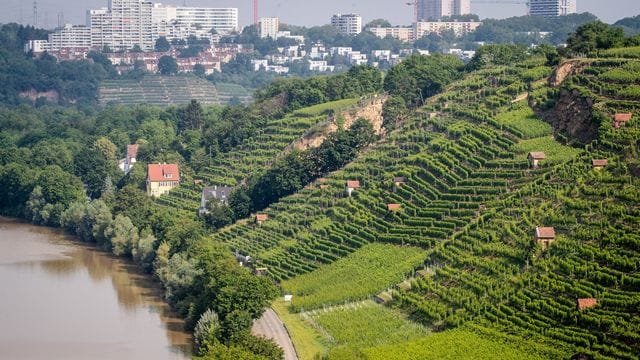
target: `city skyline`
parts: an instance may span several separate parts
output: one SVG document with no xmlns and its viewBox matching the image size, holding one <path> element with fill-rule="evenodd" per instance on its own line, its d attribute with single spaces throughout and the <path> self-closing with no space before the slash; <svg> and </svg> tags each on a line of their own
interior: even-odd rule
<svg viewBox="0 0 640 360">
<path fill-rule="evenodd" d="M 260 4 L 260 17 L 280 17 L 283 23 L 310 26 L 329 24 L 334 13 L 356 13 L 362 15 L 364 23 L 376 18 L 385 18 L 395 25 L 408 25 L 413 19 L 413 9 L 403 1 L 393 2 L 378 0 L 371 1 L 361 0 L 353 0 L 348 3 L 336 0 L 329 0 L 319 3 L 311 3 L 288 0 L 262 0 Z M 64 23 L 85 24 L 87 9 L 107 7 L 107 0 L 66 0 L 62 5 L 60 0 L 38 0 L 38 27 L 54 28 L 58 23 L 58 16 L 61 12 L 64 16 Z M 612 0 L 605 4 L 598 0 L 578 0 L 578 12 L 591 12 L 606 22 L 612 23 L 619 19 L 640 14 L 640 3 L 636 0 Z M 33 3 L 19 0 L 0 0 L 5 10 L 0 15 L 0 23 L 19 22 L 22 17 L 22 24 L 33 24 Z M 512 16 L 524 15 L 526 9 L 524 5 L 510 4 L 475 4 L 471 1 L 471 12 L 483 18 L 502 18 Z M 238 7 L 241 27 L 249 24 L 252 17 L 250 0 L 187 0 L 187 6 L 214 7 Z M 170 5 L 183 5 L 184 0 L 168 0 L 159 2 Z"/>
</svg>

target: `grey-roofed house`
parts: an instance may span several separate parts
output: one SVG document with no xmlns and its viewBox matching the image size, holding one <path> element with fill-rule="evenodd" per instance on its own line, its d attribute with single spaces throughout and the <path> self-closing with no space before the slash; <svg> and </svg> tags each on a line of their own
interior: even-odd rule
<svg viewBox="0 0 640 360">
<path fill-rule="evenodd" d="M 207 203 L 213 199 L 217 200 L 224 204 L 228 203 L 229 196 L 233 189 L 232 187 L 220 186 L 215 186 L 211 187 L 205 187 L 202 191 L 201 200 L 201 204 L 198 212 L 202 215 L 208 212 L 207 207 Z"/>
</svg>

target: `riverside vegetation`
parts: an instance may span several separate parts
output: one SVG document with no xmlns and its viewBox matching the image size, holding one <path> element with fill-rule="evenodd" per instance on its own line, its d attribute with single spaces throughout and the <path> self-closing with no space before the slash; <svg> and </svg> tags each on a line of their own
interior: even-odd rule
<svg viewBox="0 0 640 360">
<path fill-rule="evenodd" d="M 640 60 L 634 39 L 598 22 L 578 28 L 561 54 L 545 45 L 531 51 L 518 46 L 496 45 L 484 47 L 468 65 L 448 56 L 415 56 L 390 70 L 385 78 L 375 69 L 360 66 L 343 75 L 276 82 L 256 94 L 256 103 L 246 106 L 202 108 L 196 101 L 184 107 L 111 107 L 100 111 L 79 107 L 3 107 L 0 111 L 0 201 L 2 213 L 65 229 L 118 255 L 130 257 L 143 268 L 154 273 L 166 288 L 166 297 L 193 328 L 202 356 L 210 359 L 280 359 L 283 353 L 272 343 L 249 335 L 250 324 L 279 294 L 294 294 L 287 318 L 309 334 L 292 337 L 298 348 L 313 334 L 322 348 L 317 355 L 334 359 L 489 358 L 564 358 L 576 355 L 601 359 L 634 359 L 640 351 L 639 200 L 638 120 L 640 103 L 631 91 Z M 154 202 L 141 191 L 146 161 L 179 162 L 185 179 L 237 186 L 227 206 L 218 203 L 203 222 L 194 216 L 200 189 L 191 181 Z M 390 97 L 383 108 L 385 132 L 379 139 L 365 120 L 332 134 L 319 147 L 292 153 L 287 146 L 346 107 L 357 105 L 359 97 L 386 91 Z M 139 164 L 122 180 L 115 168 L 117 156 L 132 141 L 140 143 Z M 547 81 L 564 57 L 585 54 L 557 88 Z M 532 240 L 536 226 L 554 226 L 559 236 L 546 250 Z M 252 256 L 256 266 L 267 268 L 267 277 L 257 277 L 238 265 L 230 251 Z M 537 170 L 529 168 L 527 152 L 544 151 L 548 157 Z M 559 129 L 541 119 L 567 119 L 566 112 L 576 113 L 570 127 Z M 632 121 L 618 129 L 612 125 L 613 114 L 632 112 Z M 262 227 L 245 219 L 257 210 L 270 215 Z M 584 310 L 576 309 L 576 298 L 595 298 L 598 306 Z M 359 180 L 361 187 L 348 196 L 345 192 L 346 180 Z M 591 159 L 608 159 L 608 165 L 600 171 L 592 170 Z M 562 107 L 567 103 L 584 105 L 579 111 Z M 367 300 L 376 296 L 385 306 Z M 401 205 L 391 212 L 388 204 Z"/>
</svg>

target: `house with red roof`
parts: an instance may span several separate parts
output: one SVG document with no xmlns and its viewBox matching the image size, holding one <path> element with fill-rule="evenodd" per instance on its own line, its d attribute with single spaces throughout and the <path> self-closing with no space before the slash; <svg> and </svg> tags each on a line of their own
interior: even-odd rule
<svg viewBox="0 0 640 360">
<path fill-rule="evenodd" d="M 180 182 L 180 176 L 178 164 L 148 164 L 147 189 L 147 193 L 149 196 L 158 197 L 169 192 L 172 189 L 178 186 Z"/>
<path fill-rule="evenodd" d="M 355 180 L 348 180 L 346 183 L 346 191 L 349 196 L 351 196 L 352 192 L 356 189 L 358 189 L 361 187 L 360 182 L 361 181 Z"/>
</svg>

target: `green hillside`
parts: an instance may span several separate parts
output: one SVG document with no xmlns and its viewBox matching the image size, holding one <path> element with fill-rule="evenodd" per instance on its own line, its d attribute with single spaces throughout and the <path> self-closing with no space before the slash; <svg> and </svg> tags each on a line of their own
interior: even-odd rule
<svg viewBox="0 0 640 360">
<path fill-rule="evenodd" d="M 618 69 L 633 72 L 640 62 L 607 58 L 581 61 L 559 90 L 548 86 L 545 78 L 553 69 L 542 70 L 544 58 L 533 58 L 516 67 L 491 66 L 470 74 L 431 100 L 400 127 L 341 170 L 293 195 L 282 199 L 268 208 L 269 220 L 260 227 L 252 222 L 240 222 L 212 235 L 242 253 L 251 255 L 293 298 L 291 310 L 302 311 L 303 318 L 315 314 L 312 309 L 371 297 L 388 288 L 381 297 L 433 331 L 445 331 L 432 340 L 425 338 L 367 349 L 362 341 L 341 343 L 325 342 L 331 358 L 384 358 L 400 349 L 429 348 L 431 341 L 459 341 L 461 331 L 446 330 L 466 325 L 463 337 L 469 337 L 479 358 L 492 358 L 492 346 L 504 352 L 504 358 L 519 358 L 517 348 L 533 349 L 532 358 L 567 357 L 580 352 L 596 358 L 634 358 L 638 352 L 639 332 L 638 220 L 639 214 L 637 120 L 618 130 L 611 127 L 614 112 L 633 112 L 638 117 L 640 105 L 633 96 L 617 91 L 622 87 L 633 89 L 634 77 L 617 75 Z M 587 146 L 561 144 L 570 135 L 555 132 L 527 103 L 549 116 L 563 111 L 560 94 L 590 100 L 592 115 L 583 121 L 596 124 L 598 138 Z M 554 226 L 559 237 L 549 250 L 542 249 L 533 241 L 534 231 L 537 226 Z M 531 169 L 526 159 L 529 151 L 544 151 L 547 157 L 538 169 Z M 576 298 L 596 298 L 598 307 L 578 312 Z M 337 330 L 314 322 L 307 325 L 329 340 Z M 423 249 L 419 266 L 399 250 Z M 362 186 L 349 197 L 345 191 L 346 180 L 359 180 Z M 608 159 L 609 165 L 602 171 L 592 170 L 591 159 Z M 343 322 L 340 332 L 353 330 L 358 321 Z M 406 177 L 407 183 L 394 187 L 393 177 Z M 399 211 L 391 212 L 386 208 L 390 203 L 402 205 Z M 635 52 L 609 51 L 629 58 Z M 379 266 L 372 258 L 387 257 Z M 380 273 L 406 275 L 384 278 Z M 528 340 L 508 338 L 507 332 Z M 387 244 L 375 250 L 368 244 Z M 416 278 L 398 284 L 413 273 Z"/>
</svg>

